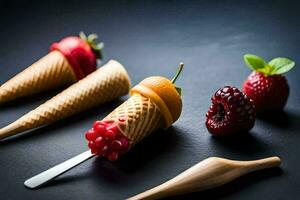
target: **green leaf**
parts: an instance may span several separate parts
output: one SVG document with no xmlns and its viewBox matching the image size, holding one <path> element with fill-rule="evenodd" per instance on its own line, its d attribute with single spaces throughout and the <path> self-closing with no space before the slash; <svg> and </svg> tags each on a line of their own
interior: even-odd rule
<svg viewBox="0 0 300 200">
<path fill-rule="evenodd" d="M 250 67 L 252 70 L 259 71 L 259 69 L 261 69 L 265 68 L 266 63 L 265 63 L 264 59 L 255 55 L 251 54 L 245 54 L 244 57 L 244 61 L 248 67 Z"/>
<path fill-rule="evenodd" d="M 91 34 L 87 36 L 84 32 L 81 31 L 79 34 L 80 38 L 84 40 L 92 49 L 97 58 L 97 59 L 101 59 L 102 61 L 103 57 L 102 54 L 102 50 L 104 46 L 105 45 L 101 42 L 102 43 L 97 43 L 98 35 L 96 34 Z"/>
<path fill-rule="evenodd" d="M 90 34 L 87 39 L 89 42 L 94 42 L 98 37 L 98 35 L 96 34 Z"/>
<path fill-rule="evenodd" d="M 86 34 L 82 31 L 80 31 L 79 36 L 81 39 L 86 40 L 87 40 L 87 38 Z"/>
<path fill-rule="evenodd" d="M 104 43 L 102 42 L 97 44 L 97 49 L 101 50 L 102 49 L 104 48 Z"/>
<path fill-rule="evenodd" d="M 282 74 L 287 72 L 292 69 L 295 66 L 295 62 L 287 58 L 282 57 L 278 57 L 273 59 L 268 63 L 271 67 L 275 68 L 274 69 L 272 73 L 273 74 Z"/>
<path fill-rule="evenodd" d="M 179 87 L 175 86 L 176 89 L 180 96 L 181 96 L 182 92 L 182 89 Z"/>
</svg>

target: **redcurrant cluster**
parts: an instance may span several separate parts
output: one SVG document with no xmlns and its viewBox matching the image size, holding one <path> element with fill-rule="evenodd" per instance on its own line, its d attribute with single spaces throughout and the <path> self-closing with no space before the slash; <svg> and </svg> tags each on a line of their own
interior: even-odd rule
<svg viewBox="0 0 300 200">
<path fill-rule="evenodd" d="M 88 145 L 92 152 L 94 154 L 105 157 L 106 158 L 111 161 L 114 161 L 118 159 L 119 155 L 124 153 L 128 150 L 129 146 L 129 139 L 121 133 L 119 129 L 117 124 L 114 122 L 112 122 L 96 121 L 93 126 L 93 128 L 89 129 L 85 135 L 86 139 L 89 141 Z"/>
</svg>

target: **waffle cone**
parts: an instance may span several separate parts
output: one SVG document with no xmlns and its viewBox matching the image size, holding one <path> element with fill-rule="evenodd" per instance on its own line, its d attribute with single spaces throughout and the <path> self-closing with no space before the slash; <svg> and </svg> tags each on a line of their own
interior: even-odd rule
<svg viewBox="0 0 300 200">
<path fill-rule="evenodd" d="M 61 53 L 57 51 L 51 51 L 51 52 L 12 78 L 2 85 L 0 87 L 0 104 L 6 102 L 22 97 L 28 96 L 34 94 L 44 91 L 62 86 L 71 84 L 77 80 L 74 72 L 72 68 L 65 57 Z"/>
<path fill-rule="evenodd" d="M 4 128 L 0 129 L 0 139 L 28 130 L 36 128 L 56 121 L 95 106 L 112 100 L 120 96 L 128 93 L 130 85 L 128 74 L 122 65 L 116 61 L 112 60 L 105 65 L 85 78 L 74 84 L 62 92 L 22 117 L 13 123 Z"/>
<path fill-rule="evenodd" d="M 152 133 L 155 130 L 163 126 L 163 119 L 161 114 L 158 108 L 151 100 L 151 99 L 137 93 L 132 95 L 129 99 L 117 108 L 104 119 L 104 121 L 113 121 L 118 123 L 120 129 L 123 134 L 128 138 L 130 143 L 130 147 L 134 146 L 137 143 L 145 137 Z M 126 121 L 120 121 L 120 119 L 124 119 Z"/>
</svg>

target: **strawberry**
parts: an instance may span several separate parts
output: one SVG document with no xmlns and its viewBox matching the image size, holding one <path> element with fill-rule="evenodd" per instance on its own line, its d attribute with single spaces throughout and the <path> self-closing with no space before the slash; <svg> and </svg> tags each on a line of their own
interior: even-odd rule
<svg viewBox="0 0 300 200">
<path fill-rule="evenodd" d="M 79 80 L 83 78 L 92 72 L 96 70 L 97 63 L 97 59 L 102 59 L 102 55 L 101 51 L 104 45 L 101 43 L 97 44 L 95 40 L 99 37 L 95 34 L 87 36 L 82 32 L 80 32 L 79 36 L 73 36 L 67 37 L 63 39 L 57 43 L 53 43 L 50 48 L 50 51 L 56 50 L 61 52 L 65 56 L 72 67 Z"/>
<path fill-rule="evenodd" d="M 289 94 L 289 86 L 286 78 L 281 74 L 285 73 L 293 68 L 296 63 L 287 58 L 280 57 L 272 59 L 271 61 L 267 63 L 261 58 L 257 56 L 250 54 L 245 54 L 244 59 L 245 63 L 254 71 L 250 74 L 246 80 L 243 85 L 243 92 L 252 99 L 255 106 L 257 112 L 260 113 L 272 110 L 278 110 L 282 109 L 285 105 L 287 101 Z"/>
</svg>

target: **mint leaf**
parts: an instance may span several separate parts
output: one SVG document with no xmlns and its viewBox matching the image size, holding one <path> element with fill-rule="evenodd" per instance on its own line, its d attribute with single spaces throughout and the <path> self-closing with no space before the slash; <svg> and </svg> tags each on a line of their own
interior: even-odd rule
<svg viewBox="0 0 300 200">
<path fill-rule="evenodd" d="M 274 70 L 272 74 L 282 74 L 287 72 L 292 69 L 295 65 L 295 62 L 287 58 L 282 57 L 278 57 L 273 59 L 268 63 L 272 68 L 273 66 Z"/>
<path fill-rule="evenodd" d="M 251 54 L 245 54 L 244 57 L 244 61 L 248 67 L 249 67 L 253 70 L 257 71 L 261 71 L 261 69 L 265 68 L 266 63 L 265 63 L 264 59 L 255 55 Z"/>
</svg>

